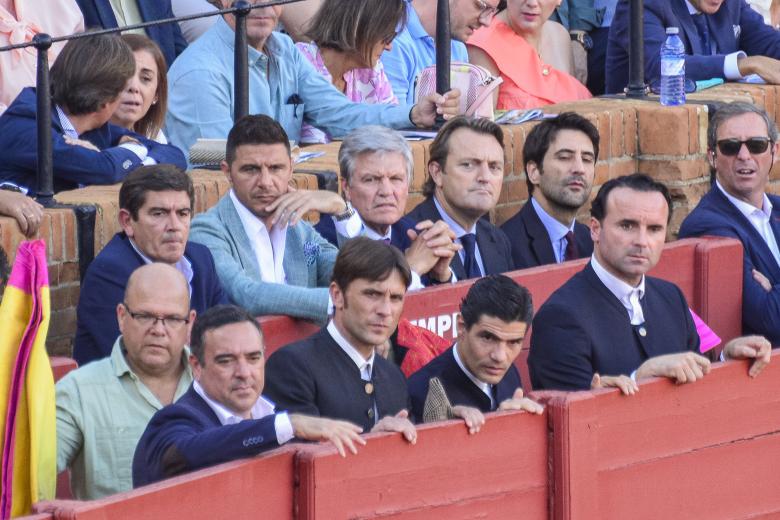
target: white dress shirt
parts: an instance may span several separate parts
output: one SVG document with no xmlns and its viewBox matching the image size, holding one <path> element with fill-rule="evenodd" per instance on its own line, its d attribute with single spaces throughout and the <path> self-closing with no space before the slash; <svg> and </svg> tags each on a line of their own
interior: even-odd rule
<svg viewBox="0 0 780 520">
<path fill-rule="evenodd" d="M 761 210 L 744 201 L 738 199 L 729 194 L 717 180 L 716 185 L 724 195 L 749 221 L 754 227 L 767 245 L 771 252 L 776 262 L 780 265 L 780 250 L 775 236 L 770 224 L 773 207 L 771 202 L 765 193 L 763 195 L 763 202 Z"/>
<path fill-rule="evenodd" d="M 551 243 L 555 258 L 557 264 L 565 260 L 565 252 L 568 242 L 566 235 L 569 231 L 574 232 L 574 228 L 575 220 L 573 219 L 569 227 L 564 226 L 556 219 L 548 214 L 540 204 L 532 196 L 531 203 L 539 218 L 546 230 Z"/>
<path fill-rule="evenodd" d="M 739 70 L 738 63 L 738 58 L 748 56 L 744 51 L 737 51 L 726 55 L 725 56 L 723 69 L 723 73 L 726 79 L 733 80 L 742 79 L 743 77 Z M 692 16 L 703 13 L 698 9 L 688 0 L 686 0 L 688 11 Z M 718 54 L 717 43 L 711 31 L 709 38 L 713 53 Z"/>
<path fill-rule="evenodd" d="M 283 266 L 284 254 L 286 243 L 287 226 L 274 225 L 269 231 L 261 220 L 249 211 L 238 199 L 231 188 L 229 195 L 241 221 L 245 232 L 251 244 L 260 271 L 262 282 L 286 284 L 286 279 Z"/>
<path fill-rule="evenodd" d="M 594 254 L 591 258 L 591 265 L 596 275 L 605 286 L 620 302 L 625 307 L 632 325 L 639 325 L 645 322 L 640 301 L 644 295 L 645 289 L 645 276 L 643 275 L 639 284 L 635 288 L 610 273 L 600 264 Z"/>
<path fill-rule="evenodd" d="M 375 355 L 373 351 L 368 359 L 364 358 L 343 336 L 338 329 L 332 319 L 327 326 L 327 330 L 334 340 L 339 346 L 350 358 L 354 362 L 361 374 L 361 378 L 365 381 L 370 381 L 372 376 L 372 371 Z"/>
<path fill-rule="evenodd" d="M 373 240 L 381 240 L 390 243 L 392 236 L 392 226 L 388 226 L 387 232 L 382 235 L 366 225 L 356 210 L 350 218 L 340 221 L 332 217 L 336 231 L 340 235 L 350 239 L 359 236 L 363 236 Z M 419 274 L 412 270 L 412 278 L 408 291 L 415 291 L 424 288 Z"/>
<path fill-rule="evenodd" d="M 197 381 L 193 381 L 193 388 L 198 395 L 205 401 L 215 414 L 222 425 L 231 425 L 240 423 L 245 419 L 237 415 L 231 410 L 225 407 L 220 403 L 210 398 L 205 392 L 201 385 Z M 274 425 L 278 444 L 282 445 L 294 437 L 292 426 L 288 414 L 284 412 L 275 414 Z M 251 419 L 261 419 L 275 413 L 275 408 L 272 402 L 260 395 L 250 411 Z"/>
<path fill-rule="evenodd" d="M 469 371 L 463 363 L 458 352 L 459 345 L 457 342 L 452 350 L 456 363 L 466 376 L 490 399 L 492 409 L 497 406 L 492 395 L 492 389 L 493 385 L 487 383 L 480 380 Z"/>
<path fill-rule="evenodd" d="M 468 230 L 466 230 L 461 226 L 449 215 L 445 211 L 435 196 L 434 195 L 433 201 L 443 220 L 452 230 L 457 235 L 456 243 L 461 244 L 460 237 L 468 233 L 477 234 L 476 223 Z M 482 259 L 478 243 L 475 243 L 475 257 L 480 270 L 483 275 L 486 273 Z M 458 254 L 465 267 L 465 249 L 461 249 Z"/>
</svg>

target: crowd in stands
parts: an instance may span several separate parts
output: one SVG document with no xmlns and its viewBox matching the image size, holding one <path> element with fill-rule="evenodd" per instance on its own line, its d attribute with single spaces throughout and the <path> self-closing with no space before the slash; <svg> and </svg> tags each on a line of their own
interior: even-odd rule
<svg viewBox="0 0 780 520">
<path fill-rule="evenodd" d="M 37 117 L 51 123 L 55 191 L 119 183 L 119 231 L 89 264 L 80 286 L 73 356 L 81 366 L 56 383 L 57 469 L 71 471 L 71 489 L 77 499 L 93 499 L 300 440 L 331 442 L 343 456 L 358 454 L 368 432 L 395 432 L 415 444 L 418 424 L 456 418 L 477 435 L 488 412 L 513 409 L 541 415 L 543 406 L 524 396 L 522 388 L 569 390 L 615 387 L 628 396 L 637 392 L 644 379 L 657 376 L 688 384 L 707 376 L 712 362 L 752 358 L 749 376 L 758 376 L 780 338 L 780 200 L 766 191 L 778 144 L 776 124 L 764 110 L 740 102 L 720 107 L 710 123 L 707 146 L 714 184 L 682 225 L 679 236 L 719 235 L 736 238 L 744 244 L 743 337 L 726 339 L 718 357 L 703 355 L 702 339 L 710 332 L 674 284 L 646 275 L 660 260 L 672 212 L 668 187 L 641 173 L 609 179 L 593 194 L 600 138 L 597 128 L 583 115 L 567 111 L 530 129 L 521 150 L 529 201 L 500 227 L 490 221 L 505 182 L 505 133 L 494 121 L 457 114 L 462 91 L 415 95 L 419 72 L 435 63 L 436 0 L 310 0 L 297 6 L 261 6 L 247 17 L 249 115 L 234 121 L 235 15 L 227 14 L 118 34 L 89 35 L 52 48 L 51 93 L 35 92 L 33 52 L 0 52 L 0 103 L 9 102 L 0 116 L 0 214 L 13 217 L 24 235 L 35 237 L 45 213 L 37 201 Z M 499 110 L 533 108 L 622 90 L 627 81 L 627 1 L 451 0 L 452 59 L 482 66 L 503 81 L 493 101 Z M 645 63 L 648 80 L 659 76 L 658 54 L 665 27 L 679 24 L 688 55 L 686 66 L 692 79 L 759 77 L 780 84 L 780 34 L 743 0 L 648 0 L 645 4 Z M 44 31 L 59 36 L 94 27 L 108 28 L 230 7 L 231 0 L 76 0 L 34 9 L 25 1 L 0 1 L 0 42 L 18 43 Z M 454 344 L 401 319 L 406 293 L 466 280 L 473 282 L 460 307 Z M 196 216 L 187 158 L 190 147 L 201 137 L 226 140 L 225 160 L 219 165 L 231 188 L 213 207 Z M 338 155 L 340 191 L 295 189 L 291 142 L 325 142 L 342 139 Z M 503 273 L 583 258 L 591 260 L 534 312 L 530 292 Z M 266 357 L 264 337 L 257 316 L 285 315 L 317 322 L 321 330 Z M 411 148 L 397 129 L 435 127 L 439 116 L 445 120 L 429 147 L 421 203 L 406 212 L 414 165 Z M 533 324 L 528 365 L 531 381 L 522 381 L 514 363 Z M 37 114 L 36 96 L 51 96 L 51 114 Z M 312 211 L 320 215 L 315 227 L 303 217 Z"/>
</svg>

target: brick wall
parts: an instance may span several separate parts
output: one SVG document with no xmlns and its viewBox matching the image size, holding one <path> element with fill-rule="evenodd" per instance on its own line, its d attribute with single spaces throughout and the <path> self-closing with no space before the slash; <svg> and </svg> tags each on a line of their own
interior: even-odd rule
<svg viewBox="0 0 780 520">
<path fill-rule="evenodd" d="M 657 102 L 602 98 L 547 107 L 550 112 L 574 110 L 588 117 L 598 127 L 601 138 L 594 193 L 606 180 L 635 171 L 643 171 L 666 183 L 673 194 L 673 214 L 669 238 L 674 238 L 683 219 L 709 188 L 709 168 L 706 158 L 707 103 L 718 101 L 749 101 L 766 108 L 775 119 L 780 119 L 777 86 L 729 84 L 689 96 L 689 104 L 679 107 L 661 107 Z M 79 289 L 79 271 L 75 217 L 71 209 L 48 209 L 39 236 L 47 242 L 52 300 L 52 316 L 48 344 L 51 354 L 69 355 L 75 328 L 75 310 Z M 504 127 L 506 174 L 503 190 L 492 218 L 499 225 L 517 211 L 528 198 L 522 163 L 522 147 L 527 134 L 536 123 Z M 96 207 L 95 253 L 101 249 L 118 230 L 118 186 L 101 186 L 61 193 L 56 198 L 62 204 L 87 204 Z M 214 205 L 228 189 L 228 182 L 219 171 L 194 171 L 192 175 L 195 186 L 195 211 L 202 212 Z M 425 179 L 429 142 L 413 142 L 414 172 L 408 206 L 409 210 L 422 200 L 421 188 Z M 302 169 L 338 171 L 337 158 L 338 142 L 310 148 L 324 150 L 326 155 L 302 164 Z M 12 219 L 0 217 L 0 243 L 12 261 L 14 251 L 23 237 Z M 316 178 L 311 175 L 297 175 L 295 184 L 301 189 L 316 188 Z M 774 166 L 770 178 L 770 192 L 780 193 L 780 167 Z M 587 210 L 579 218 L 587 220 Z"/>
</svg>

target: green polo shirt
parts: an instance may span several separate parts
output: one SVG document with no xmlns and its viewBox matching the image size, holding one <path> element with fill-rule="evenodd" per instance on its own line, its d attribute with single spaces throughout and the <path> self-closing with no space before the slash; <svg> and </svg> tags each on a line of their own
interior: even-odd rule
<svg viewBox="0 0 780 520">
<path fill-rule="evenodd" d="M 84 500 L 97 498 L 132 489 L 132 462 L 136 445 L 151 418 L 163 405 L 132 371 L 125 360 L 121 335 L 115 342 L 110 357 L 89 363 L 67 374 L 56 385 L 57 465 L 59 471 L 71 468 L 71 489 L 75 498 Z M 191 371 L 187 361 L 188 349 L 182 355 L 183 372 L 176 390 L 174 401 L 186 392 L 192 381 Z"/>
</svg>

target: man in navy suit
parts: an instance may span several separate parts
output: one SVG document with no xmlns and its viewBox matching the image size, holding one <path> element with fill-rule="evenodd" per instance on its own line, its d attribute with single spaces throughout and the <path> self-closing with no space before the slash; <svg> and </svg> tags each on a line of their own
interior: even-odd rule
<svg viewBox="0 0 780 520">
<path fill-rule="evenodd" d="M 427 166 L 428 176 L 423 187 L 426 199 L 413 209 L 407 216 L 415 222 L 443 220 L 454 232 L 462 249 L 453 259 L 450 266 L 458 280 L 462 280 L 509 271 L 513 268 L 510 243 L 506 235 L 486 218 L 498 201 L 504 177 L 504 155 L 503 132 L 499 126 L 487 119 L 458 116 L 443 125 L 430 147 L 430 159 Z"/>
<path fill-rule="evenodd" d="M 526 172 L 529 199 L 520 211 L 500 227 L 511 241 L 514 269 L 519 269 L 555 263 L 590 256 L 594 250 L 589 228 L 575 220 L 577 214 L 589 199 L 595 175 L 595 164 L 598 158 L 599 138 L 598 130 L 590 121 L 573 112 L 565 112 L 554 118 L 544 120 L 529 133 L 524 144 L 523 153 L 524 168 Z"/>
<path fill-rule="evenodd" d="M 377 352 L 377 347 L 384 345 L 396 327 L 403 308 L 404 297 L 411 278 L 410 269 L 402 253 L 395 247 L 364 237 L 356 237 L 345 244 L 340 251 L 333 272 L 330 293 L 334 308 L 333 318 L 327 326 L 308 338 L 286 346 L 274 353 L 268 361 L 268 394 L 281 408 L 291 412 L 346 420 L 361 426 L 364 431 L 401 432 L 410 443 L 416 442 L 416 429 L 408 417 L 409 399 L 405 377 L 398 367 Z M 471 431 L 477 430 L 484 419 L 468 414 L 464 418 Z"/>
<path fill-rule="evenodd" d="M 51 124 L 54 192 L 59 192 L 89 185 L 102 185 L 120 183 L 130 172 L 144 164 L 169 163 L 185 168 L 186 162 L 181 151 L 176 147 L 154 141 L 110 123 L 110 118 L 121 102 L 120 96 L 135 72 L 135 62 L 131 48 L 118 35 L 93 35 L 68 41 L 51 68 L 51 114 L 38 114 L 35 87 L 24 88 L 0 118 L 0 183 L 18 187 L 30 196 L 37 196 L 37 119 L 42 118 Z"/>
<path fill-rule="evenodd" d="M 194 200 L 194 192 L 191 179 L 185 172 L 171 165 L 154 165 L 140 168 L 129 175 L 121 187 L 119 195 L 119 221 L 123 231 L 116 234 L 91 263 L 82 282 L 77 311 L 77 329 L 73 354 L 79 365 L 108 356 L 119 331 L 115 310 L 122 299 L 128 279 L 134 270 L 147 263 L 160 262 L 170 264 L 183 274 L 189 285 L 191 308 L 200 313 L 213 306 L 227 301 L 216 272 L 213 258 L 208 248 L 188 240 Z"/>
<path fill-rule="evenodd" d="M 594 242 L 594 255 L 586 267 L 553 293 L 539 310 L 533 322 L 533 332 L 528 363 L 534 389 L 580 390 L 603 384 L 620 387 L 624 393 L 631 394 L 638 390 L 637 381 L 650 377 L 668 377 L 679 383 L 689 383 L 700 379 L 710 371 L 710 361 L 699 354 L 699 338 L 686 300 L 679 288 L 668 282 L 644 275 L 660 260 L 670 214 L 671 198 L 667 187 L 642 174 L 635 174 L 610 180 L 602 186 L 592 205 L 591 231 Z M 722 351 L 725 358 L 757 358 L 749 372 L 754 377 L 770 359 L 771 345 L 763 337 L 753 336 L 730 340 Z"/>
<path fill-rule="evenodd" d="M 726 80 L 737 80 L 752 74 L 756 74 L 769 84 L 780 84 L 780 32 L 765 23 L 762 17 L 743 0 L 644 0 L 644 63 L 646 80 L 652 82 L 660 79 L 660 50 L 666 38 L 665 29 L 671 27 L 677 27 L 686 51 L 685 66 L 685 77 L 696 81 L 714 78 L 722 78 Z M 620 1 L 617 5 L 608 40 L 606 67 L 606 89 L 608 93 L 621 93 L 628 83 L 629 13 L 629 1 Z"/>
<path fill-rule="evenodd" d="M 775 124 L 764 110 L 747 103 L 724 104 L 715 113 L 708 128 L 708 158 L 716 173 L 715 184 L 683 222 L 680 231 L 680 237 L 715 235 L 736 238 L 742 242 L 744 254 L 743 267 L 743 332 L 765 335 L 775 346 L 780 343 L 780 254 L 777 247 L 780 240 L 780 198 L 766 193 L 770 170 L 778 150 L 778 134 Z"/>
<path fill-rule="evenodd" d="M 345 214 L 336 216 L 322 215 L 315 229 L 337 247 L 347 240 L 356 236 L 364 236 L 389 243 L 404 252 L 412 270 L 412 283 L 409 290 L 420 289 L 423 285 L 421 275 L 426 283 L 441 283 L 453 279 L 449 264 L 457 249 L 453 244 L 454 234 L 443 221 L 434 222 L 427 220 L 416 224 L 404 216 L 409 188 L 414 169 L 412 151 L 403 136 L 391 129 L 379 126 L 366 126 L 351 132 L 344 140 L 339 150 L 339 161 L 343 195 L 351 207 Z"/>
<path fill-rule="evenodd" d="M 542 407 L 537 403 L 523 397 L 519 373 L 513 363 L 521 351 L 524 338 L 533 315 L 531 296 L 529 291 L 504 275 L 490 275 L 476 281 L 469 290 L 461 305 L 457 326 L 458 330 L 457 341 L 454 346 L 440 355 L 410 377 L 408 383 L 413 415 L 418 421 L 424 418 L 424 411 L 429 404 L 429 383 L 432 378 L 438 378 L 451 405 L 475 407 L 483 412 L 499 410 L 524 410 L 534 413 L 542 413 Z"/>
<path fill-rule="evenodd" d="M 131 0 L 124 2 L 112 2 L 108 0 L 76 0 L 83 14 L 85 27 L 90 28 L 114 28 L 139 23 L 165 19 L 174 17 L 170 0 Z M 169 68 L 177 56 L 187 47 L 187 43 L 182 34 L 178 23 L 174 22 L 148 27 L 146 33 L 160 48 Z"/>
<path fill-rule="evenodd" d="M 194 380 L 187 392 L 174 404 L 161 409 L 152 418 L 136 447 L 132 466 L 133 486 L 138 487 L 183 473 L 244 457 L 248 457 L 279 446 L 294 438 L 313 441 L 331 441 L 342 455 L 348 450 L 356 454 L 356 444 L 366 444 L 359 434 L 362 428 L 350 423 L 296 414 L 276 413 L 273 404 L 262 396 L 265 364 L 263 336 L 259 326 L 251 314 L 236 306 L 220 304 L 199 316 L 192 330 L 190 363 Z"/>
</svg>

